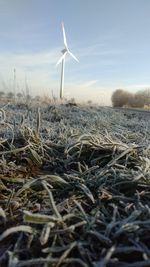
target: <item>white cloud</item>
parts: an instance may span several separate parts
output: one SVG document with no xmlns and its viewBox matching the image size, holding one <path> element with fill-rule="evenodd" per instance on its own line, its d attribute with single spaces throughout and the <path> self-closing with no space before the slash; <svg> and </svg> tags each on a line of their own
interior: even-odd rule
<svg viewBox="0 0 150 267">
<path fill-rule="evenodd" d="M 95 56 L 99 57 L 106 56 L 111 56 L 124 54 L 126 51 L 122 49 L 108 49 L 107 47 L 108 46 L 103 44 L 99 42 L 97 43 L 89 45 L 91 46 L 87 46 L 80 48 L 79 48 L 77 52 L 79 57 L 81 58 L 82 57 L 91 57 Z"/>
<path fill-rule="evenodd" d="M 91 81 L 87 81 L 85 82 L 80 84 L 81 87 L 86 87 L 84 88 L 90 87 L 94 85 L 99 81 L 97 80 L 89 80 Z"/>
<path fill-rule="evenodd" d="M 17 68 L 17 67 L 21 68 L 34 67 L 35 69 L 40 66 L 43 67 L 43 65 L 47 65 L 47 64 L 55 66 L 57 59 L 59 55 L 58 48 L 56 49 L 50 51 L 50 52 L 32 53 L 22 53 L 14 54 L 10 53 L 0 54 L 0 65 L 6 67 L 10 66 L 11 67 L 12 65 Z"/>
<path fill-rule="evenodd" d="M 135 91 L 139 90 L 143 90 L 149 88 L 150 88 L 150 84 L 134 84 L 124 87 L 129 90 L 133 90 L 131 91 L 135 90 L 133 91 L 137 90 Z"/>
</svg>

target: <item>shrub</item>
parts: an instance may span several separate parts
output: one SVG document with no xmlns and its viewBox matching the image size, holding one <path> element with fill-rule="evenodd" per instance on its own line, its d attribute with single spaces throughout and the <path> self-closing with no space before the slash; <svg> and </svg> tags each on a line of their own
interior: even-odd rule
<svg viewBox="0 0 150 267">
<path fill-rule="evenodd" d="M 128 102 L 128 105 L 131 107 L 139 108 L 143 108 L 145 103 L 145 97 L 143 96 L 143 92 L 138 92 L 131 96 Z"/>
<path fill-rule="evenodd" d="M 144 98 L 144 104 L 146 105 L 150 105 L 150 89 L 145 89 L 147 90 L 142 91 L 142 94 Z"/>
<path fill-rule="evenodd" d="M 117 89 L 117 90 L 113 92 L 111 99 L 112 101 L 113 107 L 122 107 L 128 104 L 129 99 L 131 96 L 131 94 L 126 91 L 121 89 Z"/>
</svg>

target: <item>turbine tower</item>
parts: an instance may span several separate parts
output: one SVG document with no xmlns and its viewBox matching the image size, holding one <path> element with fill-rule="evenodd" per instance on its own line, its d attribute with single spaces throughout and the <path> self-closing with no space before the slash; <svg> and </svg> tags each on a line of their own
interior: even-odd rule
<svg viewBox="0 0 150 267">
<path fill-rule="evenodd" d="M 63 21 L 62 23 L 62 29 L 63 35 L 64 49 L 61 51 L 63 55 L 61 56 L 56 65 L 56 66 L 60 64 L 61 63 L 62 63 L 61 72 L 60 88 L 60 97 L 62 100 L 63 96 L 64 82 L 64 77 L 65 61 L 66 55 L 69 54 L 72 58 L 78 62 L 79 62 L 79 61 L 69 49 L 68 46 L 66 38 L 65 30 Z"/>
</svg>

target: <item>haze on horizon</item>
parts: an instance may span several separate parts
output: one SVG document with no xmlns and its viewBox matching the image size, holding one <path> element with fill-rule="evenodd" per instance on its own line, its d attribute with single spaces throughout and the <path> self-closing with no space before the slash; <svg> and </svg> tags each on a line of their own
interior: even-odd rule
<svg viewBox="0 0 150 267">
<path fill-rule="evenodd" d="M 10 91 L 13 86 L 13 70 L 16 69 L 17 81 L 17 91 L 24 90 L 26 76 L 31 94 L 36 95 L 42 94 L 51 95 L 52 89 L 55 96 L 59 96 L 60 76 L 60 65 L 57 69 L 55 65 L 61 54 L 60 52 L 63 47 L 63 40 L 61 26 L 61 21 L 64 21 L 68 43 L 71 50 L 79 60 L 79 64 L 68 57 L 66 64 L 65 75 L 65 84 L 64 97 L 73 98 L 84 101 L 90 100 L 104 104 L 110 103 L 110 98 L 112 91 L 118 88 L 128 89 L 132 92 L 142 89 L 150 87 L 150 78 L 149 74 L 150 68 L 150 18 L 149 14 L 150 10 L 150 0 L 128 0 L 124 1 L 116 0 L 111 1 L 107 0 L 78 0 L 74 1 L 64 0 L 25 0 L 0 0 L 0 86 L 0 90 Z"/>
</svg>

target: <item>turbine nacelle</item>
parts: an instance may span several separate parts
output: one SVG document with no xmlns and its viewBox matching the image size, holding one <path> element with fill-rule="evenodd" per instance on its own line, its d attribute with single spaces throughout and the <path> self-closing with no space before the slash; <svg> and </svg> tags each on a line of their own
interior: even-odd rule
<svg viewBox="0 0 150 267">
<path fill-rule="evenodd" d="M 66 49 L 61 50 L 61 53 L 64 54 L 66 52 L 68 52 L 68 49 L 64 48 Z"/>
</svg>

